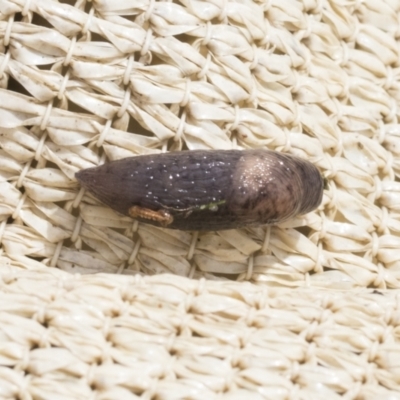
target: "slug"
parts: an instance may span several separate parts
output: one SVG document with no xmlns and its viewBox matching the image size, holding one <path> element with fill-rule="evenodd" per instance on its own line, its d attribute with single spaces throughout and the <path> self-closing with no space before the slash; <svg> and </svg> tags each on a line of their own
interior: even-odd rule
<svg viewBox="0 0 400 400">
<path fill-rule="evenodd" d="M 127 158 L 77 172 L 76 177 L 82 186 L 102 202 L 118 212 L 143 222 L 167 228 L 185 230 L 219 230 L 239 228 L 264 224 L 277 224 L 297 215 L 307 213 L 318 207 L 321 202 L 324 186 L 323 178 L 316 167 L 309 162 L 293 156 L 263 149 L 248 150 L 202 150 L 173 152 L 154 155 L 146 155 Z"/>
</svg>

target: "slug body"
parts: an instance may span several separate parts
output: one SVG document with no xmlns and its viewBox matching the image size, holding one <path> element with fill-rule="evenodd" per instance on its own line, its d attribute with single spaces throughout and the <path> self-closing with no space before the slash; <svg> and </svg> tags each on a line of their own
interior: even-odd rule
<svg viewBox="0 0 400 400">
<path fill-rule="evenodd" d="M 312 211 L 321 203 L 324 183 L 318 169 L 312 164 L 297 157 L 267 150 L 257 149 L 253 150 L 205 150 L 187 151 L 132 157 L 108 163 L 98 167 L 81 170 L 75 175 L 79 182 L 98 199 L 120 213 L 150 224 L 174 229 L 189 230 L 219 230 L 282 222 L 294 216 Z"/>
</svg>

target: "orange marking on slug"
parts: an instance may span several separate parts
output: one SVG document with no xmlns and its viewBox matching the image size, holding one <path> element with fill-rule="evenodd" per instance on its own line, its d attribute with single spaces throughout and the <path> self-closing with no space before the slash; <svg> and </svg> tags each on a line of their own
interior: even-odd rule
<svg viewBox="0 0 400 400">
<path fill-rule="evenodd" d="M 169 226 L 173 221 L 173 217 L 168 211 L 162 210 L 155 211 L 150 209 L 137 206 L 133 206 L 129 208 L 129 215 L 133 218 L 139 218 L 146 219 L 158 222 L 163 226 Z"/>
</svg>

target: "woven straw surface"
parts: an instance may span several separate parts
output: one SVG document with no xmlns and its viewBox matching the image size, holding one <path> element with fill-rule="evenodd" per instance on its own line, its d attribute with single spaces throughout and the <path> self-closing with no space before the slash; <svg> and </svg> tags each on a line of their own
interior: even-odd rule
<svg viewBox="0 0 400 400">
<path fill-rule="evenodd" d="M 168 274 L 146 277 L 103 274 L 78 276 L 32 263 L 4 267 L 0 296 L 0 398 L 9 399 L 150 399 L 256 399 L 325 399 L 335 399 L 392 400 L 400 398 L 400 296 L 394 292 L 340 291 L 313 288 L 297 290 L 265 287 L 247 282 L 217 282 L 204 279 L 193 280 Z"/>
<path fill-rule="evenodd" d="M 59 2 L 46 0 L 0 0 L 0 398 L 9 399 L 326 399 L 400 399 L 400 0 L 288 0 L 132 1 Z M 171 231 L 141 224 L 113 212 L 80 188 L 73 176 L 78 170 L 128 156 L 184 149 L 218 149 L 263 147 L 298 155 L 316 164 L 330 184 L 317 211 L 277 226 L 204 233 Z"/>
</svg>

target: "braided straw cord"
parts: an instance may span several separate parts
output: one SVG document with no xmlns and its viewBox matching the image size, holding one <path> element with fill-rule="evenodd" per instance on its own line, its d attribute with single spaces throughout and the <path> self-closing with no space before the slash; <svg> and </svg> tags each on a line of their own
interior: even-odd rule
<svg viewBox="0 0 400 400">
<path fill-rule="evenodd" d="M 400 399 L 400 0 L 252 0 L 101 1 L 0 0 L 0 399 L 338 399 Z M 173 231 L 138 223 L 107 208 L 79 187 L 74 175 L 78 170 L 129 156 L 177 150 L 251 148 L 261 147 L 297 155 L 314 163 L 329 182 L 321 205 L 316 211 L 276 226 L 206 233 Z"/>
</svg>

